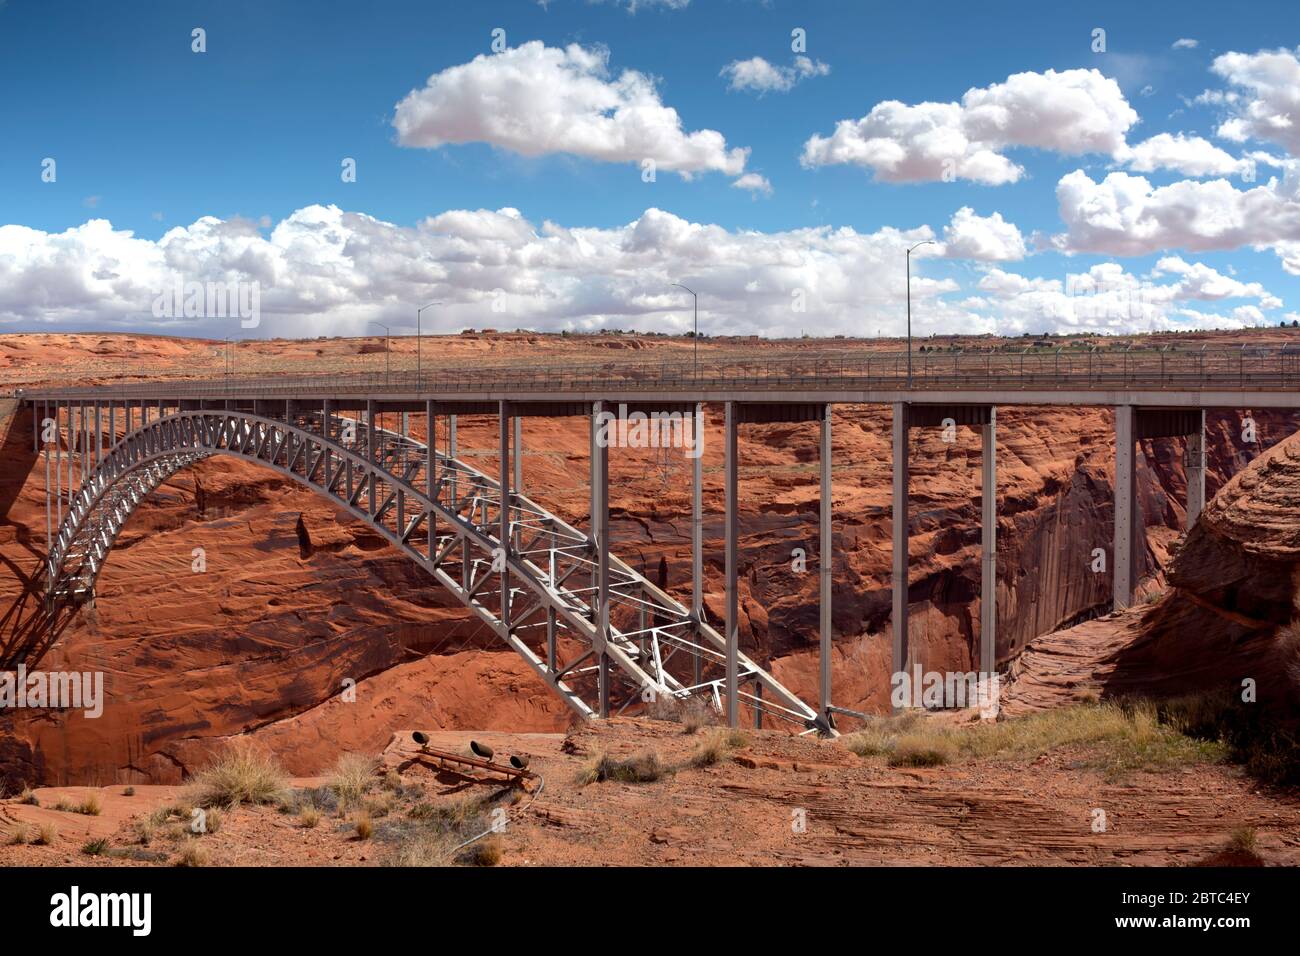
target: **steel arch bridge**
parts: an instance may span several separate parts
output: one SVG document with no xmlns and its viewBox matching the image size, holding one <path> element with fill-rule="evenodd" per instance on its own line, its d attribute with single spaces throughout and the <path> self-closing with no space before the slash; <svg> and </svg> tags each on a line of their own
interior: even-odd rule
<svg viewBox="0 0 1300 956">
<path fill-rule="evenodd" d="M 157 417 L 141 402 L 139 423 L 132 423 L 128 405 L 125 433 L 106 450 L 70 495 L 48 552 L 48 601 L 52 607 L 73 607 L 93 596 L 95 583 L 124 524 L 142 500 L 179 470 L 219 454 L 265 466 L 326 497 L 372 528 L 421 567 L 509 646 L 580 716 L 609 716 L 637 703 L 702 696 L 720 710 L 728 695 L 727 643 L 714 627 L 608 551 L 607 448 L 598 448 L 593 430 L 593 534 L 584 533 L 510 487 L 509 402 L 500 402 L 501 480 L 493 479 L 455 457 L 404 433 L 380 428 L 372 403 L 362 417 L 346 417 L 324 402 L 320 408 L 300 408 L 291 400 L 257 402 L 254 410 L 157 407 Z M 791 720 L 806 730 L 834 733 L 821 716 L 742 653 L 736 671 L 734 695 L 757 715 Z M 75 437 L 70 415 L 66 435 Z"/>
</svg>

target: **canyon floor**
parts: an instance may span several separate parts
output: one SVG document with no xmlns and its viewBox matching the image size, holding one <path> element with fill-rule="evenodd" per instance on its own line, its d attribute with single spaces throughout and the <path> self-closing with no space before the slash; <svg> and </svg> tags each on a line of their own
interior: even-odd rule
<svg viewBox="0 0 1300 956">
<path fill-rule="evenodd" d="M 780 731 L 745 731 L 709 765 L 697 765 L 717 730 L 686 731 L 680 724 L 631 717 L 574 728 L 567 734 L 433 733 L 431 746 L 467 754 L 471 737 L 505 754 L 528 753 L 543 786 L 512 800 L 499 783 L 474 782 L 469 776 L 414 767 L 385 784 L 378 774 L 365 800 L 372 829 L 365 839 L 357 835 L 360 812 L 329 811 L 310 823 L 280 807 L 244 805 L 223 814 L 218 831 L 190 836 L 186 787 L 84 788 L 43 788 L 33 792 L 40 805 L 0 802 L 0 865 L 41 865 L 368 866 L 398 863 L 422 808 L 437 807 L 446 819 L 462 812 L 467 803 L 505 808 L 492 859 L 500 866 L 921 865 L 1295 865 L 1300 862 L 1300 799 L 1257 785 L 1238 768 L 1215 762 L 1116 774 L 1092 765 L 1090 747 L 1068 747 L 1025 759 L 982 759 L 932 767 L 893 767 L 880 757 L 859 757 L 840 742 L 790 736 Z M 655 753 L 663 775 L 645 782 L 583 779 L 598 754 L 619 758 Z M 50 845 L 12 845 L 15 832 L 34 839 L 43 823 L 58 828 Z M 150 839 L 141 841 L 142 820 L 179 806 L 168 829 L 149 826 Z M 99 797 L 98 816 L 51 808 L 60 801 L 81 805 L 92 792 Z M 408 732 L 399 732 L 386 757 L 416 749 Z M 293 779 L 297 788 L 319 787 L 324 777 Z"/>
</svg>

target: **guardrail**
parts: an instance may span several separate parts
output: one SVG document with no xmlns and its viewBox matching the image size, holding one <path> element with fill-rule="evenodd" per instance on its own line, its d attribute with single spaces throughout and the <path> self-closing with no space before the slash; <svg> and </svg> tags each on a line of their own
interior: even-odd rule
<svg viewBox="0 0 1300 956">
<path fill-rule="evenodd" d="M 240 398 L 324 394 L 394 394 L 476 392 L 589 392 L 607 390 L 698 392 L 752 387 L 768 390 L 850 389 L 855 390 L 1105 390 L 1129 388 L 1149 390 L 1300 390 L 1300 346 L 1203 349 L 1075 350 L 1004 352 L 912 352 L 910 372 L 906 353 L 810 353 L 699 364 L 688 361 L 616 361 L 558 366 L 525 367 L 518 364 L 472 368 L 432 368 L 379 373 L 189 379 L 97 387 L 92 390 L 100 397 L 163 398 Z M 84 395 L 90 388 L 33 389 L 28 395 L 54 398 Z"/>
</svg>

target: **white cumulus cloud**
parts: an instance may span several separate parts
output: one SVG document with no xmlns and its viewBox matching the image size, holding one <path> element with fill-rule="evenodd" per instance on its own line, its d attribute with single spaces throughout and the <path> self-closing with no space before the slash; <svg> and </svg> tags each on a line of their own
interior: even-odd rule
<svg viewBox="0 0 1300 956">
<path fill-rule="evenodd" d="M 1186 176 L 1196 177 L 1237 175 L 1254 169 L 1254 162 L 1248 159 L 1238 159 L 1201 137 L 1178 134 L 1160 133 L 1138 144 L 1122 154 L 1129 168 L 1138 172 L 1154 172 L 1162 169 L 1174 171 Z"/>
<path fill-rule="evenodd" d="M 1063 251 L 1131 256 L 1176 249 L 1195 251 L 1228 250 L 1246 246 L 1273 249 L 1287 262 L 1287 252 L 1300 248 L 1300 171 L 1291 166 L 1282 180 L 1242 190 L 1223 179 L 1204 181 L 1185 180 L 1154 188 L 1146 178 L 1112 171 L 1102 182 L 1095 182 L 1080 169 L 1061 177 L 1056 190 L 1060 215 L 1067 231 L 1052 238 L 1055 246 Z"/>
<path fill-rule="evenodd" d="M 663 103 L 652 77 L 631 69 L 612 77 L 608 67 L 609 51 L 572 44 L 562 49 L 532 41 L 493 55 L 483 55 L 430 76 L 424 87 L 411 92 L 397 104 L 392 122 L 401 146 L 435 148 L 449 144 L 486 143 L 527 156 L 565 153 L 613 163 L 638 163 L 652 159 L 658 168 L 684 175 L 715 170 L 733 176 L 743 173 L 749 150 L 728 147 L 722 134 L 710 128 L 687 132 L 677 111 Z"/>
<path fill-rule="evenodd" d="M 944 228 L 943 253 L 946 257 L 992 261 L 1010 261 L 1023 259 L 1026 254 L 1026 245 L 1023 237 L 1016 225 L 1006 221 L 998 211 L 987 217 L 978 216 L 970 207 L 962 207 L 954 215 L 949 225 Z"/>
<path fill-rule="evenodd" d="M 788 91 L 801 81 L 809 77 L 827 75 L 830 71 L 829 65 L 803 55 L 795 56 L 792 66 L 773 65 L 759 55 L 746 60 L 737 60 L 725 65 L 719 73 L 729 79 L 729 89 L 740 91 L 754 91 L 759 93 Z"/>
<path fill-rule="evenodd" d="M 771 195 L 773 191 L 770 182 L 761 174 L 750 172 L 742 175 L 732 182 L 732 187 L 747 190 L 755 194 Z"/>
<path fill-rule="evenodd" d="M 14 225 L 0 227 L 0 329 L 127 329 L 221 336 L 248 334 L 304 337 L 364 333 L 372 319 L 412 332 L 414 305 L 438 299 L 446 304 L 425 314 L 424 328 L 450 331 L 470 327 L 592 330 L 611 327 L 684 332 L 691 321 L 671 283 L 683 281 L 698 292 L 709 332 L 778 335 L 898 332 L 904 317 L 904 248 L 936 234 L 929 226 L 869 232 L 825 226 L 774 232 L 729 229 L 685 219 L 653 207 L 623 226 L 600 228 L 529 222 L 517 209 L 448 210 L 406 227 L 328 205 L 301 208 L 265 231 L 252 222 L 206 217 L 149 241 L 100 218 L 57 234 Z M 924 246 L 913 259 L 913 321 L 919 331 L 991 329 L 996 318 L 947 301 L 960 288 L 953 279 L 932 274 L 920 257 L 940 254 L 1003 259 L 1020 252 L 1019 231 L 996 215 L 982 218 L 963 208 L 943 230 L 947 250 Z M 150 310 L 157 296 L 178 281 L 259 283 L 262 322 L 255 332 L 242 332 L 237 318 L 194 316 L 156 319 Z"/>
<path fill-rule="evenodd" d="M 878 179 L 891 182 L 912 182 L 959 178 L 992 185 L 1016 182 L 1024 170 L 1002 152 L 1015 147 L 1039 148 L 1067 155 L 1101 153 L 1119 157 L 1126 148 L 1125 134 L 1139 119 L 1116 82 L 1094 69 L 1012 74 L 1005 82 L 966 91 L 960 103 L 922 103 L 912 106 L 894 100 L 879 103 L 862 119 L 840 121 L 829 137 L 815 134 L 804 143 L 802 162 L 807 167 L 846 163 L 870 168 Z"/>
<path fill-rule="evenodd" d="M 1083 272 L 1067 273 L 1064 279 L 1023 276 L 993 267 L 981 279 L 978 286 L 990 310 L 999 316 L 998 330 L 1004 334 L 1044 331 L 1117 334 L 1147 331 L 1166 331 L 1193 328 L 1238 328 L 1267 321 L 1262 310 L 1279 307 L 1280 301 L 1255 284 L 1228 289 L 1215 283 L 1224 278 L 1201 263 L 1190 264 L 1178 259 L 1168 259 L 1148 277 L 1132 274 L 1115 262 L 1100 263 Z M 1185 306 L 1187 301 L 1254 297 L 1260 303 L 1237 305 L 1228 315 L 1207 313 Z M 1172 272 L 1178 277 L 1172 282 L 1156 281 Z"/>
<path fill-rule="evenodd" d="M 1283 146 L 1292 157 L 1300 157 L 1300 59 L 1295 51 L 1281 49 L 1247 54 L 1232 52 L 1216 57 L 1211 68 L 1238 90 L 1238 95 L 1221 97 L 1220 101 L 1232 106 L 1233 115 L 1219 127 L 1218 135 L 1238 143 L 1250 138 L 1273 142 Z"/>
</svg>

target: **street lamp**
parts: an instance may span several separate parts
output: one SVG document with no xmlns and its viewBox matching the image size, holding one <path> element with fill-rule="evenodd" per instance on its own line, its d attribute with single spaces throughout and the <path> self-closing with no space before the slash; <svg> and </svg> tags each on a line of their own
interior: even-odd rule
<svg viewBox="0 0 1300 956">
<path fill-rule="evenodd" d="M 683 289 L 688 292 L 693 296 L 694 304 L 694 329 L 693 333 L 694 345 L 694 356 L 695 374 L 698 379 L 698 342 L 699 338 L 698 331 L 698 295 L 692 290 L 680 283 L 672 283 L 672 285 Z"/>
<path fill-rule="evenodd" d="M 427 304 L 417 309 L 417 392 L 420 388 L 422 379 L 421 368 L 421 333 L 420 318 L 423 311 L 435 305 L 440 305 L 445 304 L 441 301 L 435 301 Z"/>
<path fill-rule="evenodd" d="M 925 244 L 935 244 L 933 240 L 923 240 L 908 248 L 906 252 L 907 286 L 907 386 L 910 390 L 912 383 L 912 348 L 910 294 L 910 256 L 913 250 Z"/>
<path fill-rule="evenodd" d="M 390 357 L 391 353 L 389 344 L 390 330 L 388 326 L 382 323 L 372 320 L 370 324 L 377 325 L 385 330 L 385 353 L 386 361 L 385 382 L 386 388 L 389 383 L 389 373 Z"/>
</svg>

